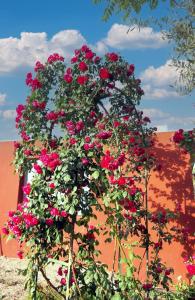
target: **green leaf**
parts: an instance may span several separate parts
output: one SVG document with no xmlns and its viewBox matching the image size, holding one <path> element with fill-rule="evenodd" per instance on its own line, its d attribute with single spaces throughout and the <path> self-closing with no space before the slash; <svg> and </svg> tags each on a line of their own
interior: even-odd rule
<svg viewBox="0 0 195 300">
<path fill-rule="evenodd" d="M 117 293 L 110 299 L 113 300 L 122 300 L 122 299 L 119 293 Z"/>
<path fill-rule="evenodd" d="M 70 207 L 69 212 L 69 214 L 73 215 L 75 213 L 75 209 L 72 205 L 72 207 Z"/>
<path fill-rule="evenodd" d="M 99 171 L 96 170 L 96 171 L 92 173 L 92 177 L 95 179 L 97 179 L 99 176 Z"/>
</svg>

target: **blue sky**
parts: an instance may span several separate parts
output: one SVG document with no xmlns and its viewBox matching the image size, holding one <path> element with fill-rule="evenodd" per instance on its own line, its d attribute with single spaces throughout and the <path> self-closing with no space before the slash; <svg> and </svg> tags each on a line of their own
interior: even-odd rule
<svg viewBox="0 0 195 300">
<path fill-rule="evenodd" d="M 161 34 L 157 28 L 143 28 L 140 32 L 136 28 L 127 35 L 126 32 L 128 27 L 124 23 L 119 16 L 114 16 L 106 23 L 101 20 L 103 12 L 103 5 L 96 6 L 92 4 L 92 0 L 74 0 L 70 1 L 62 0 L 49 1 L 43 0 L 26 1 L 22 0 L 16 1 L 8 0 L 1 3 L 0 20 L 0 126 L 0 140 L 9 140 L 17 138 L 17 133 L 14 122 L 16 105 L 25 101 L 28 91 L 24 84 L 26 72 L 31 71 L 34 63 L 39 59 L 44 61 L 49 54 L 56 51 L 63 55 L 68 59 L 74 49 L 80 47 L 83 43 L 87 43 L 100 55 L 111 51 L 120 52 L 125 59 L 130 63 L 134 63 L 136 68 L 136 76 L 142 78 L 142 84 L 145 94 L 141 106 L 145 114 L 152 118 L 153 125 L 158 126 L 159 131 L 175 130 L 179 128 L 189 129 L 194 127 L 194 105 L 195 101 L 193 95 L 183 97 L 179 96 L 173 88 L 170 88 L 177 76 L 177 72 L 174 68 L 170 66 L 172 50 L 170 45 L 161 39 Z M 155 14 L 162 13 L 163 9 L 159 9 Z"/>
</svg>

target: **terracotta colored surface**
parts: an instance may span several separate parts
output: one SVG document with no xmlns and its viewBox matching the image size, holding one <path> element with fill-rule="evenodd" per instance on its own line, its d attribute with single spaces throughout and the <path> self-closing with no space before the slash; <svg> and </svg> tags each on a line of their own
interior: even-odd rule
<svg viewBox="0 0 195 300">
<path fill-rule="evenodd" d="M 164 245 L 162 253 L 162 260 L 175 269 L 174 280 L 181 275 L 184 277 L 187 275 L 184 263 L 183 262 L 184 258 L 192 255 L 194 249 L 193 230 L 195 227 L 195 203 L 193 199 L 193 194 L 190 165 L 190 157 L 181 150 L 170 141 L 172 133 L 168 132 L 166 133 L 158 133 L 157 138 L 157 142 L 154 148 L 154 151 L 163 167 L 162 171 L 151 174 L 149 189 L 149 194 L 150 206 L 154 212 L 162 208 L 168 208 L 175 212 L 181 213 L 175 224 L 178 228 L 184 229 L 182 237 L 176 236 L 176 239 L 171 246 L 167 244 Z M 4 143 L 0 143 L 0 158 L 1 162 L 0 177 L 0 227 L 6 219 L 6 213 L 8 210 L 15 209 L 17 201 L 19 189 L 19 182 L 17 176 L 13 175 L 13 168 L 9 165 L 12 159 L 13 147 L 13 143 L 8 142 Z M 105 236 L 100 239 L 100 249 L 102 252 L 102 260 L 111 267 L 113 258 L 114 243 L 108 244 L 104 244 Z M 2 246 L 3 254 L 9 256 L 15 256 L 17 248 L 15 243 L 10 242 L 6 245 L 3 241 Z M 104 224 L 104 216 L 98 212 L 98 224 Z M 140 278 L 144 278 L 144 273 L 141 269 Z M 144 252 L 140 250 L 138 252 L 141 256 Z M 154 242 L 156 237 L 152 236 Z"/>
<path fill-rule="evenodd" d="M 7 212 L 10 210 L 15 210 L 17 206 L 18 197 L 19 189 L 19 181 L 18 176 L 14 174 L 14 169 L 11 163 L 13 160 L 13 142 L 0 142 L 0 227 L 1 229 L 7 218 Z M 5 239 L 2 239 L 2 235 L 0 235 L 0 251 L 1 255 L 5 255 L 11 257 L 15 257 L 18 246 L 16 241 L 10 241 L 6 243 Z"/>
</svg>

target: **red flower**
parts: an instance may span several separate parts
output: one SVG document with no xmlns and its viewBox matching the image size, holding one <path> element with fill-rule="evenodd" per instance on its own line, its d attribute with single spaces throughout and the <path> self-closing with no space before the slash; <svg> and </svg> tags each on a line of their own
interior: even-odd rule
<svg viewBox="0 0 195 300">
<path fill-rule="evenodd" d="M 48 112 L 46 115 L 46 119 L 52 121 L 56 121 L 58 119 L 58 115 L 59 116 L 57 112 L 51 111 L 52 112 Z"/>
<path fill-rule="evenodd" d="M 83 52 L 87 52 L 90 51 L 90 50 L 88 46 L 84 44 L 81 48 L 82 53 Z"/>
<path fill-rule="evenodd" d="M 85 57 L 85 58 L 89 60 L 93 59 L 93 58 L 95 54 L 90 50 L 86 52 Z"/>
<path fill-rule="evenodd" d="M 107 56 L 110 61 L 114 62 L 118 61 L 119 58 L 117 54 L 115 53 L 108 53 Z"/>
<path fill-rule="evenodd" d="M 32 103 L 32 106 L 35 108 L 45 109 L 46 105 L 46 102 L 45 101 L 39 102 L 36 100 L 35 99 Z"/>
<path fill-rule="evenodd" d="M 126 180 L 125 177 L 120 177 L 117 182 L 119 186 L 124 185 L 126 184 Z"/>
<path fill-rule="evenodd" d="M 107 68 L 101 68 L 99 74 L 100 78 L 103 79 L 109 79 L 110 78 L 110 74 Z"/>
<path fill-rule="evenodd" d="M 17 256 L 21 259 L 23 259 L 23 254 L 24 252 L 20 250 L 18 251 L 17 252 Z"/>
<path fill-rule="evenodd" d="M 52 190 L 53 189 L 55 188 L 55 184 L 54 183 L 50 183 L 49 186 Z"/>
<path fill-rule="evenodd" d="M 45 66 L 39 61 L 37 61 L 35 65 L 34 70 L 36 72 L 42 70 L 44 70 Z"/>
<path fill-rule="evenodd" d="M 84 165 L 88 165 L 89 164 L 89 160 L 86 158 L 82 158 L 82 164 Z"/>
<path fill-rule="evenodd" d="M 2 233 L 6 235 L 10 234 L 9 233 L 9 230 L 5 227 L 2 228 Z"/>
<path fill-rule="evenodd" d="M 172 138 L 175 143 L 179 143 L 183 141 L 185 137 L 184 136 L 183 134 L 184 130 L 182 129 L 180 129 L 174 133 L 173 138 Z"/>
<path fill-rule="evenodd" d="M 74 138 L 70 138 L 70 140 L 69 140 L 71 145 L 73 145 L 77 143 L 77 140 Z"/>
<path fill-rule="evenodd" d="M 110 138 L 112 136 L 112 132 L 103 131 L 99 133 L 96 135 L 97 138 L 105 140 L 106 139 Z"/>
<path fill-rule="evenodd" d="M 53 216 L 60 216 L 60 213 L 58 209 L 57 208 L 53 208 L 50 210 L 50 214 Z"/>
<path fill-rule="evenodd" d="M 62 276 L 63 275 L 62 268 L 63 267 L 59 267 L 57 272 L 59 276 Z"/>
<path fill-rule="evenodd" d="M 72 56 L 71 63 L 76 63 L 78 61 L 78 57 L 77 56 L 74 56 L 73 58 Z"/>
<path fill-rule="evenodd" d="M 60 215 L 62 215 L 60 216 L 66 218 L 68 215 L 69 214 L 65 211 L 61 211 Z"/>
<path fill-rule="evenodd" d="M 191 263 L 192 264 L 189 263 L 185 265 L 187 266 L 186 267 L 188 272 L 190 276 L 194 276 L 195 274 L 195 265 Z"/>
<path fill-rule="evenodd" d="M 116 121 L 113 122 L 114 128 L 120 127 L 119 126 L 122 124 L 120 122 Z"/>
<path fill-rule="evenodd" d="M 14 148 L 15 150 L 20 148 L 21 144 L 18 142 L 14 141 Z"/>
<path fill-rule="evenodd" d="M 171 269 L 166 269 L 165 271 L 165 275 L 168 276 L 171 274 Z"/>
<path fill-rule="evenodd" d="M 61 285 L 65 286 L 66 284 L 66 279 L 65 278 L 61 278 L 61 282 L 60 280 L 61 284 Z"/>
<path fill-rule="evenodd" d="M 86 84 L 88 80 L 88 76 L 78 76 L 77 81 L 78 84 L 82 85 Z"/>
<path fill-rule="evenodd" d="M 127 75 L 130 76 L 134 73 L 135 67 L 133 64 L 130 64 L 127 72 Z"/>
<path fill-rule="evenodd" d="M 94 58 L 94 63 L 97 64 L 99 63 L 101 59 L 99 58 L 101 57 L 97 56 Z"/>
<path fill-rule="evenodd" d="M 64 80 L 68 83 L 70 84 L 71 82 L 72 84 L 73 78 L 70 74 L 65 74 L 64 76 Z"/>
<path fill-rule="evenodd" d="M 45 220 L 45 222 L 48 226 L 52 226 L 54 222 L 53 219 L 49 218 Z"/>
<path fill-rule="evenodd" d="M 23 186 L 23 192 L 27 195 L 29 195 L 31 191 L 31 187 L 30 183 L 27 183 L 26 186 Z"/>
<path fill-rule="evenodd" d="M 47 61 L 48 61 L 49 64 L 52 64 L 53 62 L 60 61 L 64 61 L 64 58 L 57 53 L 55 53 L 49 56 Z"/>
<path fill-rule="evenodd" d="M 88 67 L 86 63 L 84 62 L 80 62 L 78 66 L 79 70 L 83 72 L 87 71 L 88 69 Z"/>
<path fill-rule="evenodd" d="M 38 164 L 34 164 L 34 166 L 33 166 L 35 170 L 38 174 L 42 174 L 43 173 L 42 169 Z"/>
<path fill-rule="evenodd" d="M 91 138 L 88 136 L 85 137 L 85 142 L 88 143 L 92 142 L 91 141 Z"/>
<path fill-rule="evenodd" d="M 152 283 L 144 283 L 142 286 L 144 290 L 148 291 L 152 289 L 153 286 Z"/>
</svg>

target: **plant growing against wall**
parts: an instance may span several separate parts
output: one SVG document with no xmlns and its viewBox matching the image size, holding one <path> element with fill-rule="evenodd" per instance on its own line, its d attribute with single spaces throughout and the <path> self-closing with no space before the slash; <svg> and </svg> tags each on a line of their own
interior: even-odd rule
<svg viewBox="0 0 195 300">
<path fill-rule="evenodd" d="M 115 53 L 108 53 L 101 59 L 90 49 L 85 44 L 81 49 L 76 50 L 70 65 L 66 66 L 63 57 L 58 54 L 51 55 L 45 64 L 37 62 L 34 69 L 35 75 L 28 73 L 25 81 L 30 91 L 25 105 L 21 104 L 17 107 L 16 125 L 23 141 L 15 144 L 15 167 L 21 176 L 33 170 L 33 179 L 23 187 L 24 198 L 17 210 L 9 212 L 9 220 L 3 229 L 3 233 L 18 240 L 19 244 L 24 247 L 19 250 L 18 255 L 21 259 L 24 254 L 29 260 L 27 272 L 27 285 L 32 300 L 42 298 L 37 283 L 41 272 L 52 292 L 60 299 L 149 299 L 155 299 L 155 295 L 169 290 L 170 275 L 173 270 L 164 266 L 159 254 L 165 242 L 171 242 L 172 235 L 168 232 L 168 223 L 172 216 L 171 212 L 165 209 L 154 213 L 148 209 L 148 183 L 151 169 L 157 167 L 152 150 L 155 128 L 148 127 L 150 120 L 137 109 L 144 91 L 140 88 L 141 81 L 135 78 L 133 65 L 130 65 Z M 111 271 L 101 260 L 99 245 L 100 236 L 107 248 L 112 241 L 113 265 Z M 56 271 L 59 279 L 58 284 L 54 284 L 45 270 L 46 266 L 54 263 L 59 266 Z M 147 274 L 143 283 L 139 278 L 140 268 L 144 266 Z M 143 247 L 143 258 L 136 255 L 135 247 Z M 96 216 L 102 213 L 104 221 L 99 222 Z M 151 239 L 151 231 L 156 231 L 156 240 Z M 137 242 L 128 242 L 132 237 L 136 237 Z M 134 260 L 141 260 L 136 269 Z M 158 286 L 163 288 L 162 292 L 157 291 Z"/>
</svg>

